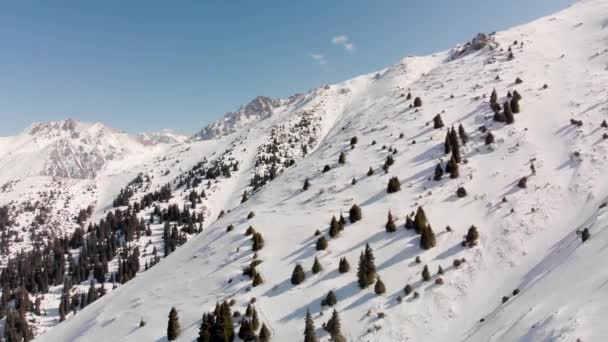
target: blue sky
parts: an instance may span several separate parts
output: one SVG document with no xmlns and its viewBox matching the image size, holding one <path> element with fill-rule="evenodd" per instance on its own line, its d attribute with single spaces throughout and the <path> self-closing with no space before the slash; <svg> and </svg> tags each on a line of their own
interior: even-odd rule
<svg viewBox="0 0 608 342">
<path fill-rule="evenodd" d="M 61 120 L 68 117 L 85 121 L 99 121 L 130 132 L 155 131 L 166 128 L 189 134 L 258 95 L 284 97 L 322 85 L 337 82 L 393 64 L 406 55 L 427 54 L 446 49 L 471 38 L 478 32 L 489 32 L 525 22 L 566 7 L 573 0 L 464 0 L 386 1 L 382 0 L 278 1 L 153 1 L 58 1 L 4 1 L 0 9 L 0 135 L 15 134 L 35 121 Z"/>
</svg>

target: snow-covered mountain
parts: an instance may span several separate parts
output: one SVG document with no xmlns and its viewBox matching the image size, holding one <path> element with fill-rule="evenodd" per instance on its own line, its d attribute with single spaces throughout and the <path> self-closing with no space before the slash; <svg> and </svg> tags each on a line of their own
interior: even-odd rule
<svg viewBox="0 0 608 342">
<path fill-rule="evenodd" d="M 143 140 L 94 124 L 67 122 L 36 125 L 21 135 L 0 141 L 0 178 L 2 182 L 0 223 L 9 246 L 1 263 L 12 265 L 7 257 L 53 237 L 31 238 L 49 220 L 69 222 L 57 237 L 101 221 L 113 228 L 110 240 L 102 227 L 88 228 L 84 246 L 73 236 L 64 243 L 68 261 L 85 255 L 92 274 L 84 276 L 72 260 L 61 281 L 54 281 L 46 292 L 14 276 L 7 305 L 21 309 L 19 286 L 25 287 L 43 310 L 29 308 L 22 314 L 43 341 L 166 341 L 169 310 L 175 306 L 181 327 L 180 342 L 197 339 L 202 317 L 224 301 L 230 304 L 235 332 L 252 320 L 244 314 L 251 303 L 274 341 L 302 340 L 306 314 L 310 310 L 319 341 L 330 341 L 330 334 L 320 327 L 337 311 L 341 319 L 341 334 L 349 341 L 603 341 L 608 334 L 602 323 L 608 315 L 605 269 L 608 217 L 608 104 L 608 56 L 606 52 L 608 1 L 581 0 L 563 11 L 502 32 L 478 35 L 469 42 L 430 56 L 406 58 L 389 68 L 283 99 L 258 98 L 200 131 L 191 139 L 160 140 L 146 136 Z M 367 244 L 372 248 L 377 278 L 385 285 L 361 288 L 357 275 L 359 259 Z M 297 264 L 303 267 L 306 280 L 296 285 L 291 278 Z M 361 208 L 362 218 L 349 220 L 353 204 Z M 332 307 L 322 304 L 331 290 L 337 301 Z M 420 217 L 412 223 L 420 207 L 425 211 L 428 227 Z M 91 253 L 100 246 L 108 249 L 97 258 Z M 329 221 L 344 216 L 344 226 Z M 339 269 L 346 258 L 351 270 Z M 100 241 L 118 245 L 115 251 Z M 89 204 L 92 209 L 76 218 Z M 10 332 L 21 329 L 11 322 Z M 65 251 L 57 241 L 55 251 Z"/>
</svg>

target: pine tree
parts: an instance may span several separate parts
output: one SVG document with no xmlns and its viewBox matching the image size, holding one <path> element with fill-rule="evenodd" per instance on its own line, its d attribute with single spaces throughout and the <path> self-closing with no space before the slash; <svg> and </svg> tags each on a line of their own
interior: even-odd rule
<svg viewBox="0 0 608 342">
<path fill-rule="evenodd" d="M 337 304 L 337 300 L 336 296 L 334 292 L 330 290 L 324 300 L 324 305 L 331 306 L 333 306 Z"/>
<path fill-rule="evenodd" d="M 433 124 L 434 129 L 439 129 L 444 127 L 445 126 L 440 115 L 441 114 L 437 114 L 433 119 Z"/>
<path fill-rule="evenodd" d="M 447 133 L 446 131 L 446 135 L 444 143 L 444 152 L 446 155 L 449 154 L 452 150 L 451 142 L 450 138 L 449 129 Z"/>
<path fill-rule="evenodd" d="M 581 239 L 583 243 L 587 241 L 590 237 L 591 236 L 588 228 L 584 228 L 581 234 Z"/>
<path fill-rule="evenodd" d="M 294 285 L 298 285 L 302 283 L 305 279 L 305 273 L 301 265 L 297 264 L 294 268 L 291 278 L 291 283 Z"/>
<path fill-rule="evenodd" d="M 387 187 L 387 193 L 389 193 L 389 194 L 397 192 L 401 190 L 400 187 L 400 182 L 398 178 L 396 177 L 392 177 L 391 179 L 390 177 Z"/>
<path fill-rule="evenodd" d="M 406 296 L 407 296 L 413 292 L 413 287 L 409 284 L 407 284 L 404 289 L 404 292 Z"/>
<path fill-rule="evenodd" d="M 418 207 L 416 214 L 414 218 L 414 228 L 416 232 L 416 233 L 421 234 L 423 230 L 427 227 L 428 223 L 428 221 L 425 213 L 423 208 L 422 207 Z"/>
<path fill-rule="evenodd" d="M 445 171 L 450 174 L 450 178 L 452 178 L 453 179 L 458 177 L 459 173 L 458 166 L 459 168 L 458 164 L 455 159 L 454 156 L 452 156 L 446 165 L 446 167 Z"/>
<path fill-rule="evenodd" d="M 441 266 L 440 264 L 438 267 L 438 272 L 437 270 L 438 275 L 443 275 L 444 273 L 444 271 L 442 267 Z"/>
<path fill-rule="evenodd" d="M 341 231 L 340 224 L 336 219 L 335 216 L 333 216 L 330 223 L 329 235 L 331 238 L 335 238 L 339 233 Z"/>
<path fill-rule="evenodd" d="M 356 145 L 358 143 L 358 139 L 355 135 L 354 137 L 352 137 L 350 141 L 350 145 Z"/>
<path fill-rule="evenodd" d="M 361 220 L 362 219 L 362 215 L 361 208 L 355 204 L 355 205 L 352 206 L 349 211 L 349 219 L 351 223 L 354 223 Z"/>
<path fill-rule="evenodd" d="M 385 226 L 386 232 L 391 233 L 396 231 L 396 226 L 393 220 L 393 218 L 391 213 L 389 210 L 388 214 L 388 218 L 387 222 Z"/>
<path fill-rule="evenodd" d="M 334 309 L 332 316 L 329 321 L 325 324 L 325 330 L 330 334 L 332 341 L 333 342 L 338 342 L 345 341 L 345 339 L 342 334 L 341 331 L 341 324 L 338 312 Z"/>
<path fill-rule="evenodd" d="M 310 313 L 310 309 L 307 309 L 306 317 L 305 320 L 304 341 L 305 342 L 318 342 L 318 340 L 316 336 L 314 322 Z"/>
<path fill-rule="evenodd" d="M 373 169 L 374 168 L 370 167 L 367 173 L 367 176 L 372 176 L 374 173 Z"/>
<path fill-rule="evenodd" d="M 247 201 L 248 200 L 248 196 L 246 191 L 244 191 L 242 196 L 241 203 L 243 203 Z"/>
<path fill-rule="evenodd" d="M 386 291 L 385 285 L 384 284 L 380 278 L 381 277 L 378 277 L 375 285 L 374 290 L 377 295 L 381 295 L 385 293 Z"/>
<path fill-rule="evenodd" d="M 317 241 L 316 246 L 316 250 L 320 251 L 326 249 L 328 244 L 327 241 L 324 236 L 321 236 Z"/>
<path fill-rule="evenodd" d="M 430 281 L 431 277 L 429 270 L 427 265 L 425 265 L 422 272 L 422 277 L 423 281 Z"/>
<path fill-rule="evenodd" d="M 241 325 L 238 333 L 238 337 L 244 341 L 254 341 L 255 339 L 255 333 L 252 326 L 250 321 L 248 319 L 244 319 L 241 321 Z"/>
<path fill-rule="evenodd" d="M 211 333 L 214 323 L 213 316 L 205 313 L 203 316 L 200 328 L 199 329 L 199 336 L 197 340 L 197 342 L 211 342 Z"/>
<path fill-rule="evenodd" d="M 315 274 L 316 274 L 322 271 L 323 269 L 317 257 L 315 257 L 314 262 L 312 268 L 312 273 Z"/>
<path fill-rule="evenodd" d="M 412 219 L 410 215 L 408 215 L 406 216 L 405 229 L 409 230 L 417 228 L 415 223 Z"/>
<path fill-rule="evenodd" d="M 346 273 L 350 271 L 350 266 L 346 258 L 344 257 L 345 258 L 341 258 L 339 264 L 339 272 L 343 274 L 344 273 Z"/>
<path fill-rule="evenodd" d="M 452 152 L 452 157 L 457 162 L 455 163 L 460 163 L 462 160 L 460 152 L 460 146 L 457 134 L 454 128 L 452 128 L 450 135 L 451 140 Z"/>
<path fill-rule="evenodd" d="M 465 238 L 466 245 L 470 247 L 477 245 L 479 237 L 479 234 L 476 227 L 473 224 L 469 229 Z"/>
<path fill-rule="evenodd" d="M 264 241 L 262 236 L 261 233 L 257 232 L 252 235 L 252 238 L 253 244 L 252 249 L 255 253 L 256 252 L 260 250 L 264 247 Z"/>
<path fill-rule="evenodd" d="M 511 112 L 515 114 L 520 113 L 520 111 L 519 98 L 515 97 L 512 97 L 510 102 Z"/>
<path fill-rule="evenodd" d="M 344 152 L 341 152 L 339 156 L 339 161 L 338 159 L 339 164 L 345 164 L 346 160 L 346 158 Z"/>
<path fill-rule="evenodd" d="M 435 235 L 430 225 L 428 225 L 423 229 L 421 233 L 420 246 L 423 249 L 428 250 L 436 246 L 436 240 Z"/>
<path fill-rule="evenodd" d="M 508 124 L 513 124 L 514 122 L 514 118 L 513 113 L 511 109 L 511 105 L 509 101 L 505 101 L 504 106 L 503 104 L 504 109 L 505 123 Z"/>
<path fill-rule="evenodd" d="M 310 187 L 310 183 L 308 178 L 306 178 L 303 186 L 303 191 L 305 191 L 309 189 Z"/>
<path fill-rule="evenodd" d="M 262 342 L 269 342 L 271 339 L 271 333 L 269 329 L 266 325 L 267 324 L 263 323 L 259 334 L 259 341 Z"/>
<path fill-rule="evenodd" d="M 490 145 L 494 143 L 495 142 L 495 138 L 493 134 L 490 132 L 488 132 L 485 138 L 485 145 Z"/>
<path fill-rule="evenodd" d="M 438 164 L 435 169 L 434 180 L 436 181 L 440 181 L 444 174 L 443 167 L 442 169 L 441 163 L 438 163 Z"/>
<path fill-rule="evenodd" d="M 362 252 L 360 256 L 358 272 L 357 271 L 358 283 L 361 289 L 366 288 L 374 283 L 376 275 L 375 258 L 372 251 L 371 247 L 367 244 L 364 252 Z"/>
<path fill-rule="evenodd" d="M 465 145 L 468 143 L 469 139 L 469 137 L 466 132 L 462 124 L 459 124 L 458 130 L 458 134 L 463 145 Z"/>
<path fill-rule="evenodd" d="M 422 102 L 421 98 L 420 97 L 416 97 L 414 100 L 414 107 L 421 107 L 423 103 Z"/>
<path fill-rule="evenodd" d="M 467 192 L 465 188 L 463 187 L 459 187 L 456 192 L 457 197 L 462 198 L 467 196 Z"/>
<path fill-rule="evenodd" d="M 259 285 L 263 284 L 263 279 L 260 273 L 259 272 L 255 272 L 253 278 L 252 286 L 255 287 Z"/>
<path fill-rule="evenodd" d="M 181 332 L 178 315 L 176 310 L 173 306 L 169 314 L 169 318 L 167 332 L 167 336 L 169 341 L 172 341 L 177 339 Z"/>
</svg>

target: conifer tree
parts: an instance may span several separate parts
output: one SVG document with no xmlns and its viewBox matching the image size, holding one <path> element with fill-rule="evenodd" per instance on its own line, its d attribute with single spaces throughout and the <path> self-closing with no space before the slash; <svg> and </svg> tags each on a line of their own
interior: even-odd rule
<svg viewBox="0 0 608 342">
<path fill-rule="evenodd" d="M 361 253 L 359 262 L 359 266 L 357 274 L 359 287 L 363 289 L 369 286 L 374 283 L 376 275 L 375 258 L 372 251 L 371 247 L 367 244 L 364 252 Z"/>
<path fill-rule="evenodd" d="M 582 232 L 581 233 L 581 239 L 583 243 L 587 241 L 590 237 L 591 236 L 588 228 L 584 228 Z"/>
<path fill-rule="evenodd" d="M 338 312 L 334 309 L 332 316 L 329 321 L 325 324 L 325 330 L 330 334 L 332 342 L 340 342 L 345 341 L 345 339 L 342 334 L 341 331 L 341 324 Z"/>
<path fill-rule="evenodd" d="M 443 275 L 444 273 L 444 271 L 442 267 L 441 266 L 440 264 L 438 267 L 438 272 L 437 270 L 438 275 Z"/>
<path fill-rule="evenodd" d="M 335 238 L 339 233 L 341 231 L 340 224 L 336 219 L 335 216 L 333 216 L 330 223 L 329 235 L 331 238 Z"/>
<path fill-rule="evenodd" d="M 512 113 L 516 114 L 521 112 L 520 111 L 519 98 L 515 97 L 512 97 L 510 102 L 510 106 Z"/>
<path fill-rule="evenodd" d="M 355 204 L 350 208 L 349 213 L 349 219 L 351 223 L 354 223 L 362 219 L 362 215 L 361 208 Z"/>
<path fill-rule="evenodd" d="M 346 223 L 346 221 L 342 214 L 341 212 L 338 220 L 339 225 L 340 223 L 340 230 L 343 230 Z"/>
<path fill-rule="evenodd" d="M 476 227 L 473 224 L 469 229 L 465 238 L 466 245 L 470 247 L 477 245 L 479 237 L 479 234 Z"/>
<path fill-rule="evenodd" d="M 316 250 L 320 251 L 326 249 L 328 244 L 327 241 L 324 236 L 321 236 L 317 241 L 316 246 Z"/>
<path fill-rule="evenodd" d="M 469 137 L 466 132 L 462 124 L 459 124 L 458 130 L 458 134 L 463 145 L 466 145 L 469 140 Z"/>
<path fill-rule="evenodd" d="M 385 293 L 386 291 L 385 285 L 384 284 L 380 278 L 381 277 L 378 277 L 375 285 L 374 290 L 377 295 L 381 295 Z"/>
<path fill-rule="evenodd" d="M 406 217 L 405 228 L 408 230 L 414 229 L 416 228 L 416 224 L 415 223 L 412 219 L 410 215 L 407 215 Z"/>
<path fill-rule="evenodd" d="M 246 191 L 244 191 L 242 196 L 241 203 L 243 203 L 247 201 L 248 200 L 248 196 Z"/>
<path fill-rule="evenodd" d="M 345 258 L 341 258 L 339 264 L 339 272 L 342 273 L 346 273 L 350 271 L 350 266 L 346 258 L 344 257 Z"/>
<path fill-rule="evenodd" d="M 259 272 L 255 272 L 253 278 L 252 286 L 255 287 L 259 285 L 263 284 L 263 278 L 262 278 L 260 273 Z"/>
<path fill-rule="evenodd" d="M 257 232 L 252 235 L 252 238 L 253 244 L 252 249 L 255 253 L 256 252 L 262 249 L 264 245 L 264 241 L 262 237 L 261 233 Z"/>
<path fill-rule="evenodd" d="M 422 207 L 418 207 L 416 214 L 414 218 L 414 228 L 416 232 L 416 233 L 421 234 L 423 230 L 427 227 L 428 223 L 428 221 L 425 213 L 423 208 Z"/>
<path fill-rule="evenodd" d="M 339 161 L 338 159 L 339 164 L 345 164 L 346 160 L 346 158 L 344 152 L 341 152 L 339 156 Z"/>
<path fill-rule="evenodd" d="M 255 340 L 255 333 L 251 325 L 251 323 L 248 319 L 244 319 L 241 321 L 241 325 L 238 333 L 238 337 L 244 341 L 251 341 Z"/>
<path fill-rule="evenodd" d="M 178 315 L 176 310 L 173 306 L 169 314 L 169 318 L 167 332 L 167 336 L 169 341 L 172 341 L 177 339 L 181 332 Z"/>
<path fill-rule="evenodd" d="M 211 332 L 214 324 L 214 320 L 212 315 L 205 313 L 203 316 L 200 328 L 199 329 L 199 336 L 197 340 L 197 342 L 211 342 Z"/>
<path fill-rule="evenodd" d="M 310 183 L 308 178 L 306 178 L 303 186 L 303 191 L 305 191 L 309 189 L 310 187 Z"/>
<path fill-rule="evenodd" d="M 430 281 L 431 277 L 431 275 L 430 273 L 427 265 L 425 265 L 422 272 L 422 277 L 423 281 Z"/>
<path fill-rule="evenodd" d="M 373 169 L 370 165 L 370 167 L 367 173 L 367 176 L 372 176 L 374 173 Z"/>
<path fill-rule="evenodd" d="M 504 105 L 504 109 L 505 123 L 508 124 L 513 124 L 514 122 L 514 118 L 513 113 L 511 109 L 511 105 L 509 101 L 505 101 Z"/>
<path fill-rule="evenodd" d="M 494 135 L 490 132 L 488 132 L 485 138 L 485 145 L 490 145 L 494 143 L 495 141 Z"/>
<path fill-rule="evenodd" d="M 305 273 L 301 265 L 297 264 L 294 268 L 291 278 L 291 283 L 294 285 L 298 285 L 302 283 L 305 279 Z"/>
<path fill-rule="evenodd" d="M 440 181 L 444 174 L 443 167 L 442 169 L 441 163 L 438 163 L 438 164 L 435 169 L 434 180 L 436 181 Z"/>
<path fill-rule="evenodd" d="M 390 177 L 387 187 L 387 193 L 389 193 L 389 194 L 397 192 L 401 190 L 400 187 L 400 182 L 398 178 L 396 177 L 392 177 L 391 179 Z"/>
<path fill-rule="evenodd" d="M 416 97 L 414 100 L 414 106 L 415 108 L 420 107 L 421 107 L 423 103 L 422 102 L 421 98 L 420 97 Z"/>
<path fill-rule="evenodd" d="M 271 339 L 271 333 L 269 329 L 266 325 L 267 324 L 263 323 L 260 332 L 259 337 L 259 341 L 262 342 L 269 342 Z"/>
<path fill-rule="evenodd" d="M 307 309 L 306 317 L 305 320 L 304 341 L 305 342 L 318 342 L 318 340 L 316 336 L 314 322 L 310 313 L 310 309 Z"/>
<path fill-rule="evenodd" d="M 449 131 L 449 129 L 447 133 L 446 131 L 446 135 L 444 143 L 444 152 L 446 155 L 450 153 L 451 153 L 452 149 L 450 137 Z"/>
<path fill-rule="evenodd" d="M 337 304 L 337 300 L 336 296 L 334 292 L 330 290 L 324 300 L 324 305 L 331 306 L 333 306 Z"/>
<path fill-rule="evenodd" d="M 312 268 L 312 273 L 315 274 L 316 274 L 322 271 L 323 269 L 317 257 L 315 257 L 314 262 Z"/>
<path fill-rule="evenodd" d="M 396 226 L 393 220 L 393 218 L 391 213 L 389 210 L 388 214 L 388 218 L 387 222 L 385 226 L 386 232 L 391 233 L 396 231 Z"/>
<path fill-rule="evenodd" d="M 433 119 L 433 125 L 434 129 L 439 129 L 444 127 L 445 126 L 440 115 L 441 114 L 437 114 Z"/>
<path fill-rule="evenodd" d="M 428 250 L 436 246 L 436 240 L 435 235 L 430 225 L 427 225 L 422 231 L 421 233 L 420 246 L 422 249 Z"/>
<path fill-rule="evenodd" d="M 453 154 L 451 158 L 448 162 L 446 166 L 446 170 L 450 175 L 450 179 L 454 179 L 459 177 L 459 166 Z"/>
</svg>

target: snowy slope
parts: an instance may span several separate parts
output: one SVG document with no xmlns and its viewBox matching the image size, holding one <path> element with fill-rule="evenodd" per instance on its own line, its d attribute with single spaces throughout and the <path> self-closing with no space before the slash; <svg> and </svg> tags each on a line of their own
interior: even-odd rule
<svg viewBox="0 0 608 342">
<path fill-rule="evenodd" d="M 270 327 L 275 341 L 301 340 L 306 310 L 312 311 L 318 334 L 325 342 L 329 337 L 319 326 L 329 318 L 332 309 L 319 305 L 329 290 L 336 292 L 343 333 L 349 341 L 571 341 L 602 341 L 608 332 L 602 324 L 608 314 L 605 285 L 608 277 L 602 262 L 608 237 L 603 229 L 608 225 L 607 207 L 600 208 L 608 199 L 608 142 L 600 123 L 607 118 L 608 57 L 605 48 L 608 2 L 597 0 L 584 0 L 557 14 L 492 35 L 493 43 L 480 49 L 459 48 L 425 57 L 407 57 L 395 66 L 287 99 L 233 115 L 196 135 L 202 140 L 176 145 L 138 162 L 108 167 L 97 183 L 102 203 L 109 203 L 118 190 L 138 173 L 154 175 L 148 188 L 156 189 L 204 159 L 226 165 L 239 164 L 236 171 L 209 184 L 208 199 L 204 202 L 205 230 L 161 262 L 39 337 L 41 341 L 166 340 L 167 313 L 173 305 L 178 311 L 183 332 L 178 340 L 191 341 L 197 337 L 202 313 L 212 311 L 218 301 L 235 299 L 232 309 L 243 312 L 253 296 L 262 320 Z M 432 180 L 437 162 L 447 162 L 443 144 L 447 127 L 462 124 L 471 138 L 463 148 L 459 179 Z M 368 242 L 374 250 L 378 272 L 388 291 L 378 297 L 371 288 L 359 290 L 355 274 L 359 254 Z M 315 250 L 315 230 L 326 233 L 332 215 L 346 215 L 352 204 L 361 206 L 364 220 L 348 225 L 324 252 Z M 422 205 L 437 236 L 437 246 L 427 251 L 419 248 L 419 236 L 403 227 L 405 216 Z M 493 121 L 488 99 L 494 88 L 502 105 L 508 91 L 516 90 L 524 97 L 513 126 Z M 253 260 L 250 238 L 243 233 L 251 225 L 264 236 L 265 246 L 258 254 L 263 284 L 254 288 L 241 270 Z M 471 224 L 479 227 L 480 243 L 471 249 L 460 245 Z M 308 279 L 296 287 L 290 283 L 291 271 L 298 262 L 304 266 Z M 384 228 L 389 210 L 397 220 L 398 232 L 387 233 Z M 398 176 L 402 191 L 387 195 L 387 181 Z M 276 178 L 257 188 L 250 181 L 277 171 Z M 352 264 L 350 273 L 339 274 L 336 267 L 343 256 Z M 421 97 L 424 106 L 411 109 L 407 94 Z M 325 270 L 314 276 L 309 269 L 317 256 Z M 434 281 L 421 281 L 422 265 L 429 265 Z M 589 228 L 592 238 L 583 244 L 575 231 Z M 381 167 L 390 152 L 396 163 L 385 173 Z M 434 130 L 432 119 L 440 113 L 446 127 Z M 404 296 L 403 287 L 411 284 L 420 297 Z M 434 284 L 440 264 L 445 271 L 443 285 Z M 484 129 L 493 133 L 496 143 L 486 146 Z M 469 195 L 460 199 L 455 194 L 458 187 L 465 187 Z M 518 188 L 518 180 L 528 175 L 527 188 Z M 467 259 L 458 269 L 451 264 L 454 259 Z M 337 164 L 341 151 L 347 156 L 345 165 Z M 310 179 L 311 189 L 302 192 L 304 179 Z M 354 150 L 348 144 L 355 135 L 359 139 Z M 571 119 L 584 121 L 580 127 L 569 124 Z M 183 204 L 185 192 L 172 200 Z M 241 204 L 243 190 L 251 195 Z M 370 176 L 365 175 L 371 166 L 375 172 Z M 322 174 L 325 164 L 333 169 Z M 227 214 L 215 221 L 222 209 Z M 141 318 L 148 324 L 138 328 Z M 537 172 L 532 176 L 531 161 Z M 503 295 L 510 299 L 501 305 Z"/>
</svg>

